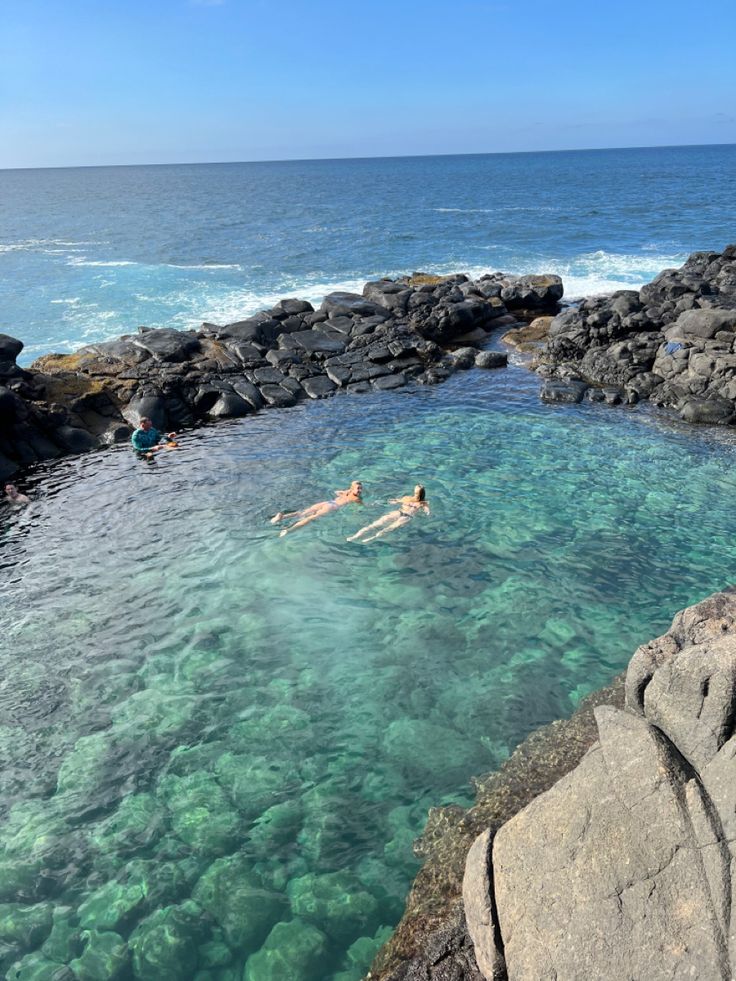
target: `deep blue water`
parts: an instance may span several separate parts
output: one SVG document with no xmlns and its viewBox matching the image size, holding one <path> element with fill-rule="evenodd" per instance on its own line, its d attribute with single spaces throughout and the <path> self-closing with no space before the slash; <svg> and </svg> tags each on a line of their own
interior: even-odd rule
<svg viewBox="0 0 736 981">
<path fill-rule="evenodd" d="M 0 330 L 20 337 L 27 345 L 23 360 L 136 329 L 138 325 L 192 327 L 204 320 L 224 322 L 249 314 L 287 294 L 318 300 L 334 288 L 360 289 L 367 278 L 413 271 L 559 271 L 571 296 L 642 284 L 664 267 L 679 264 L 693 249 L 721 248 L 736 236 L 736 146 L 722 146 L 292 162 L 0 171 Z"/>
</svg>

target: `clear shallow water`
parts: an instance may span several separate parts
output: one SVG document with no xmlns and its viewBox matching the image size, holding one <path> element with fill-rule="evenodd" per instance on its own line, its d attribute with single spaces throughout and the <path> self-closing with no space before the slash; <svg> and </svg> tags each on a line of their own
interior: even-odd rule
<svg viewBox="0 0 736 981">
<path fill-rule="evenodd" d="M 416 866 L 410 847 L 431 805 L 470 801 L 469 777 L 496 767 L 529 730 L 571 711 L 580 698 L 622 670 L 636 645 L 664 630 L 675 610 L 732 581 L 736 552 L 732 532 L 734 436 L 683 428 L 660 414 L 595 406 L 544 406 L 537 399 L 538 379 L 514 366 L 506 371 L 461 373 L 439 388 L 331 400 L 198 431 L 155 465 L 140 464 L 125 449 L 60 462 L 39 477 L 32 510 L 2 517 L 0 768 L 6 816 L 0 830 L 0 902 L 34 904 L 30 914 L 11 904 L 0 919 L 4 963 L 35 949 L 25 964 L 68 963 L 81 955 L 126 978 L 131 950 L 141 978 L 358 980 L 400 909 Z M 267 519 L 277 508 L 314 502 L 357 476 L 365 482 L 368 507 L 342 511 L 281 541 Z M 433 513 L 375 544 L 349 544 L 344 537 L 386 509 L 385 500 L 418 481 L 427 485 Z"/>
<path fill-rule="evenodd" d="M 24 363 L 49 350 L 63 351 L 136 329 L 138 325 L 192 327 L 206 320 L 223 323 L 246 316 L 288 294 L 318 301 L 335 288 L 359 290 L 367 279 L 421 269 L 436 272 L 559 272 L 571 297 L 641 285 L 665 267 L 679 265 L 692 250 L 722 248 L 732 239 L 736 216 L 736 146 L 699 147 L 239 164 L 0 171 L 0 329 L 26 342 Z"/>
</svg>

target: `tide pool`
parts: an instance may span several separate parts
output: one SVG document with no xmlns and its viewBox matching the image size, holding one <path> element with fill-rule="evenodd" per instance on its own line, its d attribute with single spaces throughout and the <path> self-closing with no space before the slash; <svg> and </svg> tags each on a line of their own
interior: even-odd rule
<svg viewBox="0 0 736 981">
<path fill-rule="evenodd" d="M 542 405 L 538 378 L 513 365 L 505 371 L 459 373 L 441 387 L 334 399 L 199 430 L 153 464 L 140 463 L 127 448 L 66 460 L 38 472 L 31 509 L 2 516 L 0 606 L 0 775 L 4 813 L 0 836 L 0 965 L 15 978 L 51 977 L 64 964 L 80 978 L 195 979 L 199 981 L 358 981 L 398 917 L 417 864 L 411 849 L 431 805 L 471 802 L 470 777 L 496 768 L 532 729 L 571 712 L 580 699 L 622 670 L 637 645 L 665 630 L 674 612 L 733 581 L 736 552 L 732 531 L 734 433 L 688 429 L 646 409 Z M 276 511 L 322 500 L 354 478 L 365 482 L 366 507 L 347 508 L 283 539 L 267 519 Z M 389 509 L 386 499 L 411 490 L 424 482 L 433 513 L 374 543 L 347 543 L 346 536 Z"/>
</svg>

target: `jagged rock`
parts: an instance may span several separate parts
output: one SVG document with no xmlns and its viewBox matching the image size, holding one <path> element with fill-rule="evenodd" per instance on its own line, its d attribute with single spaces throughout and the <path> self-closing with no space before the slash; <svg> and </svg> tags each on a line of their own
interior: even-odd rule
<svg viewBox="0 0 736 981">
<path fill-rule="evenodd" d="M 668 634 L 636 651 L 627 673 L 626 711 L 604 706 L 595 710 L 598 739 L 576 768 L 511 818 L 494 836 L 487 832 L 468 853 L 464 890 L 468 927 L 476 946 L 479 967 L 487 979 L 499 977 L 501 957 L 509 980 L 546 978 L 597 979 L 690 977 L 705 981 L 732 978 L 736 951 L 736 919 L 731 912 L 732 869 L 736 868 L 736 736 L 736 591 L 731 589 L 677 615 Z"/>
<path fill-rule="evenodd" d="M 555 310 L 564 293 L 562 279 L 556 275 L 548 275 L 530 275 L 518 277 L 509 277 L 508 285 L 503 286 L 501 293 L 501 298 L 508 309 L 541 310 Z"/>
</svg>

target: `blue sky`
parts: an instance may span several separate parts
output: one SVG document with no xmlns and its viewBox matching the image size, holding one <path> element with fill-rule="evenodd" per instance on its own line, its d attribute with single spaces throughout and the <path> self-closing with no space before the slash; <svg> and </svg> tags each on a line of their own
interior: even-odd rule
<svg viewBox="0 0 736 981">
<path fill-rule="evenodd" d="M 0 167 L 49 166 L 390 155 L 736 142 L 736 2 L 716 0 L 703 4 L 642 0 L 600 4 L 586 0 L 486 2 L 482 0 L 375 0 L 369 5 L 333 0 L 0 0 Z"/>
</svg>

